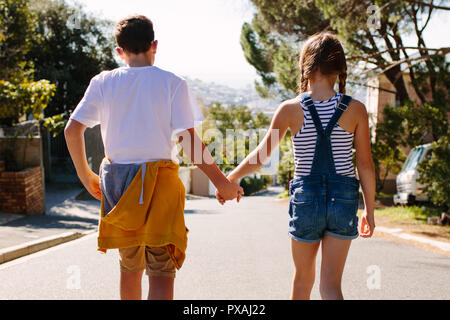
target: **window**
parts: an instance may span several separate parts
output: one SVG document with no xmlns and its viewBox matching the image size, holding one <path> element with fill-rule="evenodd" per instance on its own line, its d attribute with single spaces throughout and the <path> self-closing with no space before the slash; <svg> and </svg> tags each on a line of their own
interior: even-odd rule
<svg viewBox="0 0 450 320">
<path fill-rule="evenodd" d="M 423 147 L 417 147 L 413 149 L 412 149 L 405 162 L 401 171 L 408 171 L 408 170 L 416 168 L 417 165 L 420 160 L 422 155 L 425 150 L 425 148 Z"/>
</svg>

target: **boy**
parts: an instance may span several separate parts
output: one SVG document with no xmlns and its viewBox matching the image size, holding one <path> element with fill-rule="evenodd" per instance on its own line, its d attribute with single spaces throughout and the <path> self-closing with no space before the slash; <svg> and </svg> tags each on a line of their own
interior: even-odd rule
<svg viewBox="0 0 450 320">
<path fill-rule="evenodd" d="M 144 16 L 134 15 L 119 21 L 115 29 L 115 36 L 118 47 L 117 52 L 128 66 L 103 72 L 93 78 L 83 98 L 71 116 L 65 130 L 67 145 L 78 175 L 84 186 L 93 196 L 101 201 L 101 218 L 99 222 L 98 250 L 119 248 L 121 274 L 120 289 L 121 299 L 141 299 L 141 282 L 144 268 L 149 278 L 149 299 L 172 299 L 175 273 L 182 265 L 187 242 L 187 229 L 184 224 L 184 188 L 178 176 L 178 164 L 171 161 L 175 142 L 172 136 L 176 135 L 184 151 L 211 180 L 223 198 L 230 200 L 235 198 L 239 199 L 243 192 L 242 188 L 226 179 L 193 129 L 195 124 L 203 120 L 203 116 L 191 95 L 185 80 L 171 73 L 153 66 L 158 43 L 155 39 L 152 22 Z M 88 167 L 84 145 L 84 132 L 86 128 L 101 124 L 102 139 L 105 147 L 105 156 L 98 176 Z M 194 157 L 194 150 L 202 155 Z"/>
</svg>

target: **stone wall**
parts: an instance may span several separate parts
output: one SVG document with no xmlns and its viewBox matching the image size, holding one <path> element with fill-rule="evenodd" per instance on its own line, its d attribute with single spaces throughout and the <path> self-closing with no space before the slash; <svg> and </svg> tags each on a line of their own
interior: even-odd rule
<svg viewBox="0 0 450 320">
<path fill-rule="evenodd" d="M 191 170 L 191 191 L 190 193 L 194 195 L 205 196 L 211 196 L 215 195 L 215 189 L 213 185 L 210 181 L 206 174 L 201 171 L 198 167 L 193 167 Z"/>
<path fill-rule="evenodd" d="M 19 168 L 25 168 L 32 167 L 41 166 L 42 162 L 42 150 L 41 139 L 39 136 L 35 137 L 20 137 L 22 136 L 16 138 L 15 143 L 12 138 L 0 137 L 0 151 L 2 151 L 5 146 L 12 143 L 14 146 L 14 158 L 16 161 Z"/>
<path fill-rule="evenodd" d="M 180 180 L 182 181 L 185 188 L 185 190 L 186 194 L 192 193 L 191 192 L 191 187 L 192 181 L 191 176 L 191 172 L 193 168 L 194 167 L 180 167 L 178 173 Z"/>
</svg>

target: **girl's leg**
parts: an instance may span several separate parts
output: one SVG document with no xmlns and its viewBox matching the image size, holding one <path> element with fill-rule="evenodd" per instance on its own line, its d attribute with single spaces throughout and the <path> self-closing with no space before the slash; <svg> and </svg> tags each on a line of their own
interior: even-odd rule
<svg viewBox="0 0 450 320">
<path fill-rule="evenodd" d="M 346 259 L 351 242 L 351 240 L 343 240 L 329 235 L 325 235 L 322 241 L 322 257 L 320 281 L 320 292 L 322 299 L 331 300 L 343 300 L 343 297 L 341 287 L 341 281 Z"/>
<path fill-rule="evenodd" d="M 320 242 L 309 244 L 311 243 L 304 243 L 291 239 L 291 246 L 293 259 L 295 268 L 295 272 L 293 282 L 291 298 L 293 300 L 306 300 L 310 299 L 310 295 L 315 279 L 315 262 L 318 249 L 320 245 Z"/>
</svg>

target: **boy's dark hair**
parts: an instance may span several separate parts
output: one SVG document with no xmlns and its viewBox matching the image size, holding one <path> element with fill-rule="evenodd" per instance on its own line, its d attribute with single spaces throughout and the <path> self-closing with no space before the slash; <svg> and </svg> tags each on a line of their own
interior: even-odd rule
<svg viewBox="0 0 450 320">
<path fill-rule="evenodd" d="M 147 52 L 150 48 L 151 44 L 154 40 L 154 35 L 153 24 L 150 19 L 142 15 L 131 15 L 119 21 L 115 27 L 115 38 L 118 45 L 120 47 L 125 51 L 136 54 Z"/>
</svg>

